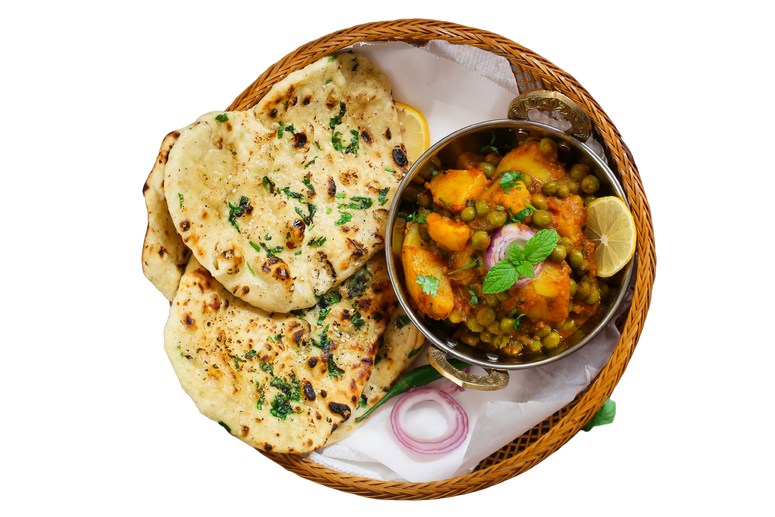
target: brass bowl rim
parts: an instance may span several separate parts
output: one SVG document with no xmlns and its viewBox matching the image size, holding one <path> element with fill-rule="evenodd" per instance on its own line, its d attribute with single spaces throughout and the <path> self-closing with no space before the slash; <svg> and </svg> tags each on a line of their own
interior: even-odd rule
<svg viewBox="0 0 775 517">
<path fill-rule="evenodd" d="M 451 356 L 482 368 L 504 370 L 515 370 L 531 368 L 548 364 L 568 356 L 577 351 L 594 339 L 610 321 L 623 301 L 630 283 L 636 261 L 634 256 L 625 267 L 622 283 L 616 298 L 603 317 L 586 337 L 576 344 L 555 355 L 531 362 L 519 363 L 504 363 L 498 360 L 507 354 L 499 354 L 495 351 L 488 351 L 486 355 L 494 360 L 488 362 L 478 359 L 456 349 L 457 344 L 441 340 L 423 323 L 423 319 L 417 315 L 403 292 L 404 279 L 397 274 L 392 248 L 392 231 L 402 198 L 403 193 L 416 173 L 434 156 L 452 141 L 482 130 L 506 128 L 521 129 L 533 129 L 550 133 L 574 146 L 596 162 L 605 175 L 616 195 L 630 207 L 628 200 L 620 183 L 606 162 L 588 146 L 562 130 L 539 122 L 522 120 L 496 119 L 468 125 L 444 137 L 429 148 L 411 167 L 399 185 L 388 213 L 385 245 L 388 273 L 398 300 L 409 319 L 431 344 L 446 352 Z"/>
</svg>

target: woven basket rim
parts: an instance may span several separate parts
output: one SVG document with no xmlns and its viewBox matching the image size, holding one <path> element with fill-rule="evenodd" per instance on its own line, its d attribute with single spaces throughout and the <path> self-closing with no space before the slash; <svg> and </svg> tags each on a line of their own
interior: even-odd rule
<svg viewBox="0 0 775 517">
<path fill-rule="evenodd" d="M 320 58 L 361 42 L 398 41 L 421 44 L 434 39 L 474 46 L 506 58 L 512 66 L 530 74 L 546 89 L 562 92 L 582 107 L 592 120 L 615 170 L 620 177 L 638 229 L 637 265 L 631 306 L 621 329 L 621 338 L 610 359 L 595 379 L 574 400 L 548 419 L 540 423 L 513 442 L 480 463 L 477 470 L 455 478 L 428 483 L 386 482 L 344 474 L 316 464 L 300 456 L 260 452 L 286 469 L 300 476 L 325 486 L 370 498 L 412 500 L 445 498 L 477 491 L 514 477 L 530 469 L 564 445 L 588 422 L 611 394 L 627 366 L 640 336 L 648 312 L 656 269 L 655 243 L 650 209 L 634 159 L 613 123 L 593 98 L 574 78 L 539 55 L 508 39 L 491 32 L 444 21 L 416 18 L 360 24 L 334 32 L 298 47 L 266 70 L 233 101 L 227 110 L 245 110 L 255 105 L 275 82 Z M 522 445 L 515 451 L 508 450 L 518 442 Z"/>
</svg>

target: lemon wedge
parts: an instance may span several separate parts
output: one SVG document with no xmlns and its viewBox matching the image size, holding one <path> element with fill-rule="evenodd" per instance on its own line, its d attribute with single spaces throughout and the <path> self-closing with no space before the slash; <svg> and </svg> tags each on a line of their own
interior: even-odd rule
<svg viewBox="0 0 775 517">
<path fill-rule="evenodd" d="M 425 118 L 420 111 L 410 106 L 400 102 L 395 102 L 399 122 L 401 129 L 401 136 L 407 152 L 407 156 L 412 164 L 430 147 L 430 134 L 428 124 Z"/>
<path fill-rule="evenodd" d="M 624 201 L 614 196 L 599 198 L 588 205 L 587 210 L 586 237 L 595 244 L 594 260 L 597 267 L 597 276 L 605 278 L 613 275 L 622 269 L 632 258 L 636 249 L 637 233 L 633 217 Z"/>
</svg>

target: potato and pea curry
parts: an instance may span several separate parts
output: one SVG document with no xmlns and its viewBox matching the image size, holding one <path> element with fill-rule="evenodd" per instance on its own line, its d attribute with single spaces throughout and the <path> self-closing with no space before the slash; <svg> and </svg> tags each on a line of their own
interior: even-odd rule
<svg viewBox="0 0 775 517">
<path fill-rule="evenodd" d="M 523 136 L 514 143 L 497 146 L 494 132 L 490 145 L 460 153 L 453 163 L 444 163 L 436 156 L 430 165 L 419 171 L 404 192 L 402 210 L 393 229 L 393 253 L 400 256 L 409 298 L 421 314 L 451 327 L 451 338 L 470 345 L 530 360 L 541 355 L 551 355 L 580 341 L 604 310 L 601 306 L 610 289 L 596 274 L 593 243 L 585 237 L 586 206 L 595 200 L 601 184 L 590 168 L 595 165 L 585 157 L 566 169 L 556 140 L 539 135 Z"/>
</svg>

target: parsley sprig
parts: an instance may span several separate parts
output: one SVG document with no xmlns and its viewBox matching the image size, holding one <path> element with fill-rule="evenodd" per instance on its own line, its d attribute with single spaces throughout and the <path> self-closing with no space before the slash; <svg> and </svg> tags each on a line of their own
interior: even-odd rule
<svg viewBox="0 0 775 517">
<path fill-rule="evenodd" d="M 553 252 L 558 240 L 558 236 L 555 230 L 544 229 L 536 233 L 525 245 L 524 249 L 514 242 L 510 244 L 508 251 L 508 257 L 496 263 L 488 272 L 484 279 L 483 290 L 484 294 L 497 294 L 510 288 L 522 277 L 531 278 L 535 277 L 534 267 L 547 258 Z"/>
</svg>

